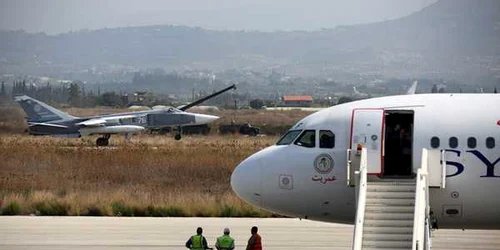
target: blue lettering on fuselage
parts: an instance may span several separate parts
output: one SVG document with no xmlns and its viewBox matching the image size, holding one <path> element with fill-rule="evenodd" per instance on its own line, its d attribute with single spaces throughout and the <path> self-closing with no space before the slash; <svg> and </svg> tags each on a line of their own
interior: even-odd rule
<svg viewBox="0 0 500 250">
<path fill-rule="evenodd" d="M 456 176 L 460 174 L 464 171 L 465 167 L 464 165 L 458 162 L 448 161 L 446 161 L 446 164 L 449 165 L 456 167 L 457 170 L 456 171 L 454 174 L 447 175 L 446 177 L 452 177 Z M 461 153 L 461 151 L 455 150 L 446 150 L 446 152 L 451 152 L 457 154 L 457 157 L 460 157 Z"/>
<path fill-rule="evenodd" d="M 477 150 L 467 150 L 466 153 L 470 153 L 480 160 L 481 163 L 485 165 L 486 169 L 486 174 L 479 177 L 484 178 L 500 178 L 500 176 L 495 175 L 495 166 L 500 162 L 500 158 L 494 161 L 493 162 L 488 159 L 484 154 Z M 452 174 L 447 175 L 447 177 L 453 177 L 461 174 L 465 169 L 465 165 L 459 162 L 446 160 L 446 165 L 452 166 L 456 168 L 456 171 Z M 456 154 L 457 158 L 461 156 L 462 152 L 458 150 L 454 150 L 448 149 L 445 151 L 451 153 Z"/>
</svg>

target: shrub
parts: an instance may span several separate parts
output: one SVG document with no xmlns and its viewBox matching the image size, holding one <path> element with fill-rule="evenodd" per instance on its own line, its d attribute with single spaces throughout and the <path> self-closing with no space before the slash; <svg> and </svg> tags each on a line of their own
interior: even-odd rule
<svg viewBox="0 0 500 250">
<path fill-rule="evenodd" d="M 87 211 L 87 212 L 82 215 L 87 216 L 103 216 L 105 215 L 101 208 L 100 208 L 96 206 L 90 206 Z"/>
<path fill-rule="evenodd" d="M 144 216 L 148 216 L 147 209 L 143 208 L 145 207 L 139 207 L 135 206 L 131 209 L 133 209 L 133 215 L 135 216 L 139 216 L 143 217 Z"/>
<path fill-rule="evenodd" d="M 70 208 L 67 204 L 56 202 L 58 201 L 52 201 L 46 202 L 48 201 L 43 201 L 41 202 L 35 203 L 35 207 L 36 213 L 37 215 L 48 216 L 63 216 L 68 215 Z"/>
<path fill-rule="evenodd" d="M 20 215 L 21 211 L 21 209 L 19 203 L 15 201 L 12 201 L 6 206 L 2 209 L 0 214 L 5 215 Z"/>
<path fill-rule="evenodd" d="M 124 204 L 121 202 L 113 202 L 111 205 L 113 215 L 116 216 L 133 216 L 134 214 L 133 208 Z"/>
<path fill-rule="evenodd" d="M 233 207 L 225 205 L 226 206 L 223 206 L 221 210 L 219 215 L 217 216 L 224 217 L 239 217 L 239 213 Z"/>
</svg>

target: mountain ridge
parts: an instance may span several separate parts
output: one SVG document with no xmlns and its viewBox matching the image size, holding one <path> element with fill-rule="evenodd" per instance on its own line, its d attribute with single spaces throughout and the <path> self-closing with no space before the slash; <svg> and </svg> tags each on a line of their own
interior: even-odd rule
<svg viewBox="0 0 500 250">
<path fill-rule="evenodd" d="M 159 67 L 173 70 L 192 69 L 209 69 L 214 71 L 238 68 L 250 68 L 262 72 L 270 68 L 285 67 L 291 74 L 319 74 L 334 75 L 340 71 L 347 71 L 359 74 L 368 73 L 396 77 L 427 76 L 460 78 L 468 76 L 500 75 L 495 69 L 500 65 L 500 1 L 492 0 L 473 1 L 461 0 L 441 0 L 417 12 L 402 18 L 375 23 L 340 27 L 315 31 L 289 31 L 271 32 L 249 31 L 224 31 L 208 30 L 196 27 L 161 25 L 117 28 L 75 32 L 53 35 L 15 31 L 0 31 L 0 69 L 1 73 L 18 73 L 35 71 L 52 73 L 83 70 L 90 67 L 105 68 L 123 68 L 129 70 Z"/>
</svg>

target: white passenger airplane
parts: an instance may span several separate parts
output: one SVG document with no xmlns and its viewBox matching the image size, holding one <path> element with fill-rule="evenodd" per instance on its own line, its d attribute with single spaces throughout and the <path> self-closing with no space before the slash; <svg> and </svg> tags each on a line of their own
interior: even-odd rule
<svg viewBox="0 0 500 250">
<path fill-rule="evenodd" d="M 413 180 L 421 164 L 422 149 L 444 150 L 446 188 L 429 188 L 430 207 L 442 228 L 475 229 L 500 229 L 500 94 L 419 94 L 415 95 L 390 96 L 357 101 L 328 108 L 305 117 L 290 129 L 276 144 L 252 155 L 238 165 L 231 177 L 232 189 L 245 201 L 260 208 L 283 215 L 321 221 L 353 224 L 356 214 L 356 189 L 347 185 L 348 155 L 345 150 L 352 149 L 355 153 L 363 147 L 368 149 L 370 162 L 368 174 L 372 179 L 402 181 Z M 441 167 L 438 160 L 434 167 Z"/>
</svg>

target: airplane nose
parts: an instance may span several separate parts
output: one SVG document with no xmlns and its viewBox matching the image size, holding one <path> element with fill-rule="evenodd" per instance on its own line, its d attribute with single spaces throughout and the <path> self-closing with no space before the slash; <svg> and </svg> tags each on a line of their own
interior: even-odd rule
<svg viewBox="0 0 500 250">
<path fill-rule="evenodd" d="M 203 124 L 207 124 L 212 122 L 220 118 L 217 116 L 202 114 L 196 114 L 195 116 L 195 120 L 196 124 L 200 124 L 199 125 Z"/>
<path fill-rule="evenodd" d="M 234 192 L 241 198 L 247 202 L 253 205 L 257 206 L 261 206 L 261 189 L 260 178 L 261 166 L 259 158 L 254 156 L 251 156 L 238 165 L 232 174 L 231 179 L 231 185 Z"/>
</svg>

